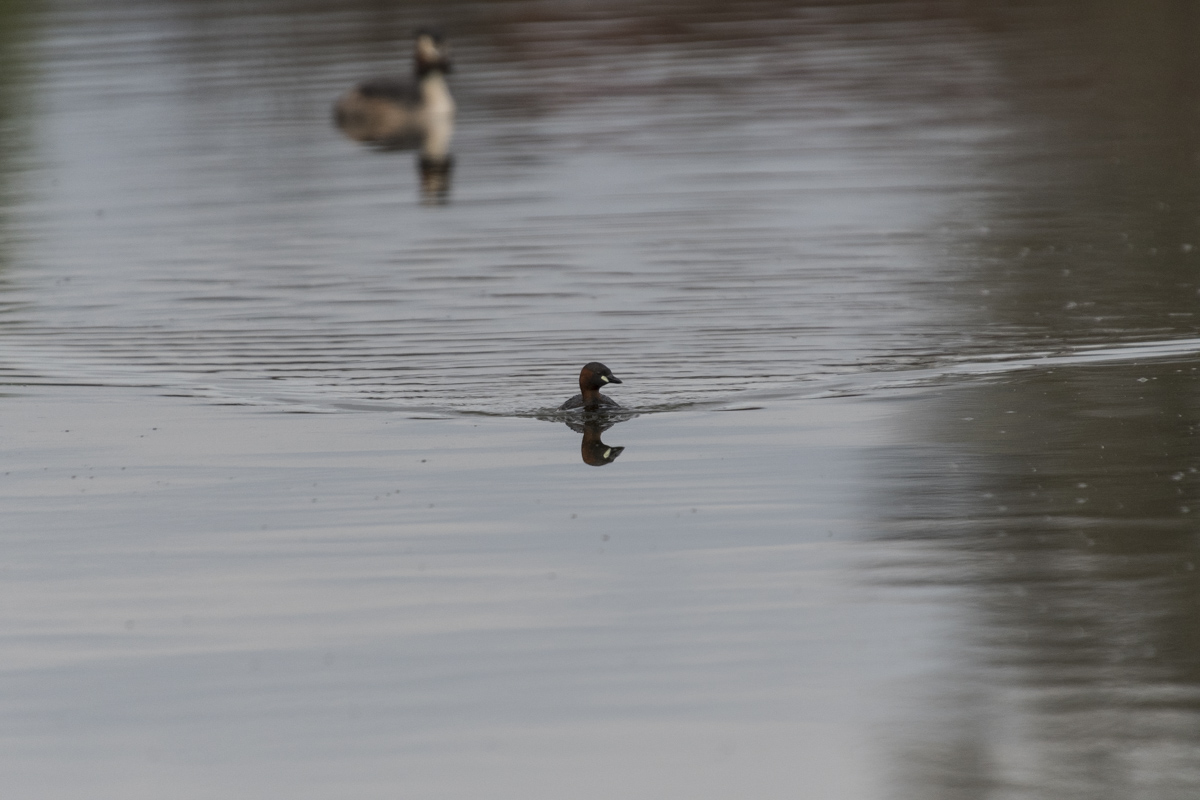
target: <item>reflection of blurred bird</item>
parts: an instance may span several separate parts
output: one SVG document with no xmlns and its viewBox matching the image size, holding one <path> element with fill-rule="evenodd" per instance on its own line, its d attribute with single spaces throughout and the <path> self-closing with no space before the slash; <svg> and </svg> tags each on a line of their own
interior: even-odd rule
<svg viewBox="0 0 1200 800">
<path fill-rule="evenodd" d="M 415 82 L 381 77 L 361 83 L 338 99 L 334 108 L 335 123 L 348 137 L 362 142 L 392 148 L 421 147 L 422 166 L 441 164 L 448 166 L 450 138 L 453 132 L 455 105 L 445 80 L 451 65 L 440 33 L 430 29 L 419 29 L 416 33 L 415 56 Z"/>
<path fill-rule="evenodd" d="M 582 368 L 579 379 L 580 393 L 572 397 L 561 406 L 559 410 L 567 410 L 580 409 L 587 411 L 594 411 L 606 409 L 622 409 L 619 403 L 598 391 L 607 384 L 622 384 L 621 380 L 614 375 L 609 368 L 598 362 L 590 362 Z"/>
<path fill-rule="evenodd" d="M 620 446 L 612 447 L 605 444 L 601 439 L 601 434 L 615 423 L 610 421 L 604 422 L 593 419 L 587 419 L 582 424 L 566 422 L 571 429 L 583 434 L 581 445 L 581 454 L 583 462 L 592 466 L 601 466 L 611 463 L 623 452 L 624 448 Z"/>
</svg>

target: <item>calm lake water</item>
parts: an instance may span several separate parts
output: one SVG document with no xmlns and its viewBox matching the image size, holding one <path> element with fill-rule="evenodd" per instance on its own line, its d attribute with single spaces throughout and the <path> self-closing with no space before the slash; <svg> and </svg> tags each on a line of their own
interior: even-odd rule
<svg viewBox="0 0 1200 800">
<path fill-rule="evenodd" d="M 60 798 L 844 798 L 848 800 L 1194 798 L 1200 790 L 1200 45 L 1200 10 L 1187 3 L 674 3 L 194 1 L 0 1 L 0 485 L 0 780 L 9 796 Z M 366 149 L 331 125 L 331 102 L 357 79 L 409 71 L 412 29 L 432 21 L 448 33 L 458 114 L 449 187 L 423 189 L 414 152 Z M 587 361 L 602 360 L 625 382 L 609 391 L 633 413 L 583 437 L 553 414 Z M 583 462 L 597 439 L 623 452 L 600 469 Z"/>
</svg>

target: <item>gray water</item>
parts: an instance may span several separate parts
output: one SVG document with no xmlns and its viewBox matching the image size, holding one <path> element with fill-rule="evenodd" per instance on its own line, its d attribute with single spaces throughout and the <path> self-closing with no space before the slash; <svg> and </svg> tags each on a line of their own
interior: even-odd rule
<svg viewBox="0 0 1200 800">
<path fill-rule="evenodd" d="M 1200 15 L 1187 4 L 777 3 L 319 3 L 276 0 L 77 3 L 0 2 L 0 427 L 7 445 L 0 477 L 0 776 L 7 795 L 57 798 L 372 797 L 1191 798 L 1200 788 L 1197 382 L 1200 245 Z M 331 101 L 359 78 L 407 71 L 412 28 L 441 23 L 455 57 L 455 167 L 446 192 L 423 191 L 414 153 L 364 149 L 331 126 Z M 580 436 L 553 414 L 586 361 L 603 360 L 625 381 L 609 391 L 632 411 L 600 435 L 620 456 L 600 469 L 582 462 Z"/>
</svg>

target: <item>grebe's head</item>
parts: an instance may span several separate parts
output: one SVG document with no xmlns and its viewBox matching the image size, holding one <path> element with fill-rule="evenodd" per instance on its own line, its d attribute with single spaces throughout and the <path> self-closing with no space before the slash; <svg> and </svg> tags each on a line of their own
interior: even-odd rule
<svg viewBox="0 0 1200 800">
<path fill-rule="evenodd" d="M 442 32 L 434 28 L 420 28 L 415 31 L 415 60 L 418 75 L 422 76 L 434 70 L 444 73 L 450 73 L 452 68 L 447 47 L 444 42 Z"/>
<path fill-rule="evenodd" d="M 621 380 L 615 376 L 609 368 L 598 362 L 590 362 L 582 368 L 580 375 L 580 384 L 581 390 L 597 390 L 608 384 L 621 384 Z"/>
</svg>

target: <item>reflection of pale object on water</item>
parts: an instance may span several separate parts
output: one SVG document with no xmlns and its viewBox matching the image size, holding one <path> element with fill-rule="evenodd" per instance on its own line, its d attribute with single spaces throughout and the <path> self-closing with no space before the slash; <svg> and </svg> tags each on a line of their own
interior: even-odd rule
<svg viewBox="0 0 1200 800">
<path fill-rule="evenodd" d="M 419 165 L 421 180 L 421 191 L 426 204 L 437 204 L 444 203 L 448 196 L 450 185 L 450 174 L 454 159 L 448 155 L 438 160 L 428 159 L 423 154 L 419 161 Z"/>
<path fill-rule="evenodd" d="M 360 84 L 339 98 L 334 107 L 335 124 L 351 139 L 389 149 L 420 149 L 422 176 L 440 173 L 448 173 L 450 164 L 450 144 L 454 127 L 455 105 L 445 78 L 451 65 L 440 34 L 429 30 L 418 30 L 415 49 L 415 80 L 409 81 L 387 78 L 373 79 Z"/>
</svg>

